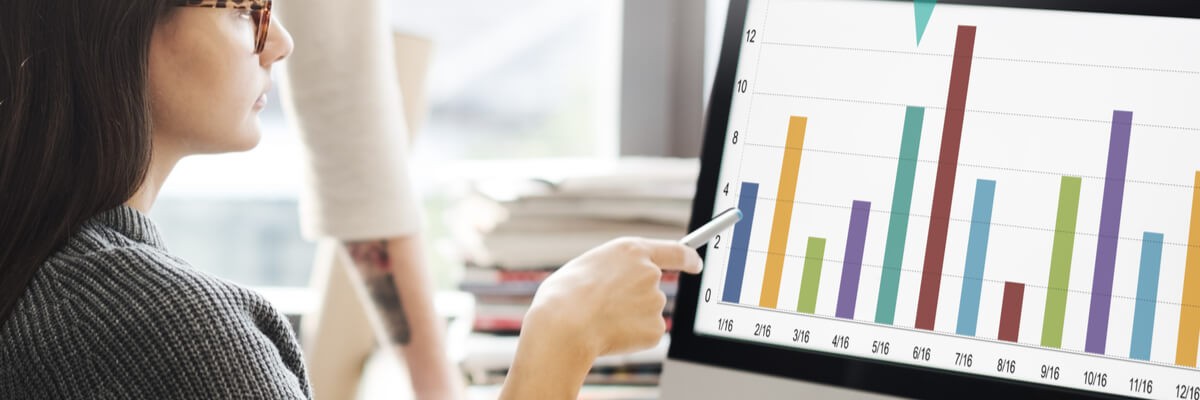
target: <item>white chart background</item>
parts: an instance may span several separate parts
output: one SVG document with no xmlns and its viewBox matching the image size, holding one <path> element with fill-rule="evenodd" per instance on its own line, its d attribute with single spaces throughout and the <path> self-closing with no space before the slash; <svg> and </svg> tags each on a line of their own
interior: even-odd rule
<svg viewBox="0 0 1200 400">
<path fill-rule="evenodd" d="M 779 298 L 780 309 L 795 309 L 808 236 L 828 239 L 815 317 L 720 304 L 729 247 L 710 250 L 702 288 L 713 290 L 712 303 L 700 303 L 696 325 L 697 332 L 826 351 L 833 350 L 827 335 L 861 333 L 847 354 L 914 363 L 911 358 L 863 353 L 877 339 L 916 345 L 936 345 L 974 353 L 1026 355 L 1018 372 L 998 375 L 992 358 L 990 375 L 1131 395 L 1128 378 L 1153 379 L 1158 386 L 1146 397 L 1171 399 L 1175 385 L 1200 383 L 1197 371 L 1174 366 L 1194 174 L 1200 167 L 1200 55 L 1190 40 L 1200 37 L 1200 22 L 1179 19 L 939 5 L 920 45 L 916 47 L 911 2 L 834 0 L 752 0 L 746 28 L 758 31 L 753 44 L 744 43 L 737 78 L 749 80 L 749 93 L 734 96 L 729 131 L 739 130 L 739 144 L 726 143 L 720 183 L 731 183 L 729 195 L 718 193 L 716 211 L 737 205 L 741 181 L 761 185 L 741 294 L 742 304 L 758 305 L 789 117 L 809 117 Z M 935 331 L 955 332 L 976 179 L 997 181 L 977 333 L 979 338 L 996 339 L 1004 280 L 1026 284 L 1018 346 L 873 325 L 897 164 L 906 104 L 926 108 L 895 320 L 898 328 L 914 324 L 957 25 L 978 27 Z M 1112 116 L 1114 110 L 1132 110 L 1134 120 L 1105 358 L 1083 354 Z M 1083 177 L 1062 351 L 1039 349 L 1060 184 L 1062 176 Z M 1143 231 L 1164 233 L 1151 363 L 1128 362 Z M 851 205 L 855 199 L 872 202 L 854 323 L 832 319 L 836 306 Z M 1072 374 L 1052 383 L 1038 377 L 1039 364 L 1063 367 Z M 824 335 L 807 346 L 790 341 L 793 331 L 802 327 Z M 1111 375 L 1105 388 L 1082 384 L 1082 373 L 1096 371 Z M 776 339 L 753 336 L 754 324 L 774 322 Z M 721 317 L 739 321 L 732 333 L 717 331 Z M 931 367 L 956 368 L 936 354 Z M 977 364 L 969 371 L 990 373 Z"/>
</svg>

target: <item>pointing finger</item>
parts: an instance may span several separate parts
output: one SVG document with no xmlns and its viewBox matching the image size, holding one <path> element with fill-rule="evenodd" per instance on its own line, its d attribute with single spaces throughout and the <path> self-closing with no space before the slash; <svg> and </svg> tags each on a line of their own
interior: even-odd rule
<svg viewBox="0 0 1200 400">
<path fill-rule="evenodd" d="M 646 240 L 644 243 L 648 248 L 651 261 L 664 271 L 680 271 L 693 274 L 697 274 L 701 272 L 702 268 L 702 262 L 696 250 L 672 241 L 658 240 Z"/>
</svg>

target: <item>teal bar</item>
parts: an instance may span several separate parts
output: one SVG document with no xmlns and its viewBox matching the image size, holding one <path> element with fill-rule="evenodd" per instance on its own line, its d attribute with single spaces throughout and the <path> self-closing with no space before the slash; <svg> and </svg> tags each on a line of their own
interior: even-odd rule
<svg viewBox="0 0 1200 400">
<path fill-rule="evenodd" d="M 917 163 L 925 111 L 924 107 L 908 106 L 906 110 L 901 146 L 894 189 L 883 264 L 882 274 L 875 318 L 876 323 L 893 324 L 906 239 L 912 202 Z"/>
<path fill-rule="evenodd" d="M 1143 236 L 1140 268 L 1130 354 L 1130 358 L 1149 361 L 1150 357 L 1153 333 L 1161 259 L 1164 236 L 1160 233 L 1145 232 Z"/>
<path fill-rule="evenodd" d="M 978 319 L 979 305 L 991 223 L 995 192 L 996 182 L 991 180 L 977 180 L 971 225 L 969 234 L 965 270 L 956 331 L 960 335 L 975 336 Z"/>
</svg>

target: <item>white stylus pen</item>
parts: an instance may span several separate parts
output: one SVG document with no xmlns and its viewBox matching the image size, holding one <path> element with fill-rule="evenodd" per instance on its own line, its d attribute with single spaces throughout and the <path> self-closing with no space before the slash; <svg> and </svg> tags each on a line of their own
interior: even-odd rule
<svg viewBox="0 0 1200 400">
<path fill-rule="evenodd" d="M 720 213 L 709 222 L 682 238 L 679 243 L 692 248 L 698 248 L 704 245 L 713 239 L 720 233 L 729 229 L 742 219 L 742 212 L 736 208 L 730 208 Z"/>
</svg>

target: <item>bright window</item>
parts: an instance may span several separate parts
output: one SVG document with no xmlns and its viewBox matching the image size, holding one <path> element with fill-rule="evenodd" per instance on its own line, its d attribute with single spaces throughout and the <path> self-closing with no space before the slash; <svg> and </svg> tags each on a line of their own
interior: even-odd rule
<svg viewBox="0 0 1200 400">
<path fill-rule="evenodd" d="M 457 160 L 504 159 L 539 157 L 604 157 L 616 154 L 616 106 L 620 45 L 620 1 L 567 2 L 548 0 L 446 0 L 438 1 L 396 0 L 389 3 L 397 30 L 427 36 L 436 41 L 428 84 L 430 114 L 415 150 L 419 171 Z M 170 249 L 201 270 L 250 286 L 306 286 L 315 246 L 299 237 L 297 197 L 302 184 L 301 148 L 296 134 L 288 127 L 275 93 L 274 100 L 262 115 L 264 138 L 258 149 L 247 153 L 186 158 L 174 171 L 152 213 Z M 432 198 L 428 214 L 435 235 L 442 201 Z M 416 176 L 425 187 L 437 183 L 425 176 Z"/>
<path fill-rule="evenodd" d="M 418 156 L 435 159 L 507 159 L 537 157 L 578 157 L 616 154 L 616 106 L 620 43 L 620 1 L 612 0 L 580 2 L 549 0 L 449 0 L 445 1 L 397 0 L 391 3 L 395 29 L 434 39 L 435 47 L 429 78 L 430 117 L 417 148 Z"/>
</svg>

